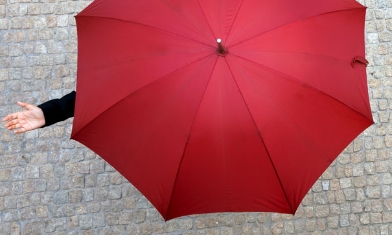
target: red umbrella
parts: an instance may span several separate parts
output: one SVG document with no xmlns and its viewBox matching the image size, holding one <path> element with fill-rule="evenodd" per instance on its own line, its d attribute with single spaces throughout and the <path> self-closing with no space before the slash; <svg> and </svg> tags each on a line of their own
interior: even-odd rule
<svg viewBox="0 0 392 235">
<path fill-rule="evenodd" d="M 261 211 L 268 212 L 295 213 L 301 201 L 313 184 L 346 146 L 365 129 L 373 123 L 368 95 L 364 46 L 364 26 L 365 8 L 354 0 L 185 0 L 96 0 L 76 17 L 79 47 L 76 107 L 72 138 L 92 149 L 115 168 L 147 197 L 166 220 L 181 216 L 199 213 Z"/>
</svg>

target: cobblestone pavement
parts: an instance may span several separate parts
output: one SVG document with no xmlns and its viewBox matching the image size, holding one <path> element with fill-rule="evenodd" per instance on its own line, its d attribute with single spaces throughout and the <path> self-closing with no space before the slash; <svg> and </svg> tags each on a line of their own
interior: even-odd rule
<svg viewBox="0 0 392 235">
<path fill-rule="evenodd" d="M 68 120 L 48 128 L 41 129 L 22 135 L 15 135 L 0 127 L 0 234 L 79 234 L 83 235 L 96 234 L 164 234 L 185 235 L 292 234 L 376 234 L 392 234 L 392 199 L 391 194 L 392 174 L 392 127 L 390 120 L 392 105 L 392 0 L 361 0 L 368 7 L 365 36 L 368 65 L 368 78 L 373 115 L 376 123 L 351 143 L 315 184 L 304 199 L 295 216 L 270 213 L 228 213 L 188 216 L 164 222 L 158 213 L 142 195 L 116 171 L 98 156 L 78 143 L 69 139 L 72 120 Z M 74 16 L 91 2 L 81 0 L 0 0 L 0 116 L 19 109 L 15 104 L 17 100 L 38 104 L 51 98 L 58 98 L 74 89 L 75 85 L 77 54 L 76 32 Z"/>
</svg>

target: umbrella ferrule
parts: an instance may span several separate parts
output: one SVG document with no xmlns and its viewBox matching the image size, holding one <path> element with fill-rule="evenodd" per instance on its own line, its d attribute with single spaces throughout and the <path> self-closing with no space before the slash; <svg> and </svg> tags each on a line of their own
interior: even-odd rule
<svg viewBox="0 0 392 235">
<path fill-rule="evenodd" d="M 217 50 L 218 55 L 221 56 L 226 56 L 228 53 L 227 48 L 222 45 L 222 41 L 219 37 L 217 40 L 218 47 Z"/>
</svg>

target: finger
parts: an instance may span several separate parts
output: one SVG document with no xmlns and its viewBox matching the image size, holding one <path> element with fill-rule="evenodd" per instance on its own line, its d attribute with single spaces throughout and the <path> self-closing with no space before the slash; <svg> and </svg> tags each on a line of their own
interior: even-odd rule
<svg viewBox="0 0 392 235">
<path fill-rule="evenodd" d="M 18 123 L 13 123 L 11 124 L 6 126 L 7 129 L 11 130 L 16 129 L 21 127 L 22 126 Z"/>
<path fill-rule="evenodd" d="M 30 128 L 26 128 L 26 127 L 23 123 L 17 122 L 15 122 L 13 123 L 7 127 L 5 127 L 9 130 L 20 129 L 24 129 L 26 131 Z"/>
<path fill-rule="evenodd" d="M 18 101 L 17 104 L 21 107 L 26 109 L 30 109 L 32 105 L 30 105 L 30 104 Z"/>
<path fill-rule="evenodd" d="M 4 122 L 4 126 L 7 127 L 11 125 L 16 124 L 18 121 L 18 119 L 10 119 Z"/>
<path fill-rule="evenodd" d="M 15 113 L 11 113 L 13 114 L 10 114 L 3 118 L 3 121 L 6 122 L 14 119 L 17 118 L 17 114 Z"/>
<path fill-rule="evenodd" d="M 15 124 L 7 124 L 5 127 L 9 130 L 11 130 L 15 129 Z"/>
<path fill-rule="evenodd" d="M 21 128 L 17 129 L 13 132 L 16 134 L 18 134 L 23 133 L 27 131 L 25 128 Z"/>
<path fill-rule="evenodd" d="M 5 124 L 5 127 L 8 127 L 16 124 L 20 121 L 17 119 L 13 119 L 9 121 Z"/>
</svg>

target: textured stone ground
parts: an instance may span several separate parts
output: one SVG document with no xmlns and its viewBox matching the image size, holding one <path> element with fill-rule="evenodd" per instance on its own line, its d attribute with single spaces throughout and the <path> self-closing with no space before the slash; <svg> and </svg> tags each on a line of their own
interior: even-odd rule
<svg viewBox="0 0 392 235">
<path fill-rule="evenodd" d="M 392 127 L 390 120 L 392 105 L 392 0 L 361 0 L 368 7 L 365 40 L 368 60 L 368 76 L 372 109 L 376 124 L 369 128 L 346 149 L 315 184 L 302 203 L 295 216 L 270 213 L 236 213 L 201 215 L 180 218 L 164 223 L 157 212 L 141 194 L 118 173 L 98 156 L 74 141 L 69 140 L 72 119 L 54 126 L 17 136 L 0 127 L 0 234 L 100 234 L 179 234 L 190 235 L 203 234 L 207 235 L 270 234 L 392 234 L 392 199 L 391 194 L 392 174 Z M 77 50 L 75 21 L 73 16 L 87 5 L 90 1 L 28 0 L 0 0 L 0 116 L 17 110 L 16 101 L 20 100 L 37 104 L 52 98 L 58 98 L 74 89 L 76 72 Z"/>
</svg>

